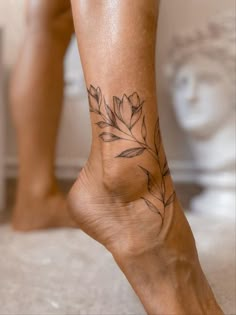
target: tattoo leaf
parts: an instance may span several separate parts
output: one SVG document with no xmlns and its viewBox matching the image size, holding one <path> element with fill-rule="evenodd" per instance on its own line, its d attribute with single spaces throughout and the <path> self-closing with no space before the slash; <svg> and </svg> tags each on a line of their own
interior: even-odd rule
<svg viewBox="0 0 236 315">
<path fill-rule="evenodd" d="M 163 174 L 164 177 L 170 174 L 170 171 L 168 167 L 167 168 L 166 170 Z"/>
<path fill-rule="evenodd" d="M 142 171 L 147 175 L 147 187 L 149 192 L 156 198 L 160 201 L 162 202 L 164 201 L 160 198 L 161 197 L 157 195 L 159 191 L 160 190 L 158 185 L 153 175 L 146 169 L 141 166 L 139 166 Z"/>
<path fill-rule="evenodd" d="M 145 120 L 145 116 L 143 116 L 143 120 L 142 124 L 141 133 L 144 140 L 146 143 L 147 130 Z"/>
<path fill-rule="evenodd" d="M 142 147 L 138 147 L 136 148 L 132 148 L 124 151 L 117 156 L 117 157 L 128 158 L 132 158 L 140 155 L 147 149 Z"/>
<path fill-rule="evenodd" d="M 90 106 L 89 109 L 89 111 L 100 115 L 101 114 L 99 110 L 95 109 Z"/>
<path fill-rule="evenodd" d="M 161 142 L 160 128 L 159 125 L 159 119 L 158 119 L 155 126 L 154 142 L 157 155 L 159 154 L 159 150 Z"/>
<path fill-rule="evenodd" d="M 162 173 L 163 177 L 164 177 L 170 174 L 170 172 L 166 158 L 165 161 L 163 169 L 163 175 Z"/>
<path fill-rule="evenodd" d="M 130 125 L 130 129 L 132 129 L 134 126 L 139 120 L 142 114 L 142 107 L 140 106 L 141 107 L 137 110 L 136 110 L 132 113 Z"/>
<path fill-rule="evenodd" d="M 111 133 L 105 132 L 102 133 L 98 136 L 105 142 L 110 142 L 118 140 L 122 139 L 121 138 Z"/>
<path fill-rule="evenodd" d="M 92 85 L 91 84 L 89 89 L 87 89 L 89 98 L 89 102 L 90 110 L 91 112 L 100 113 L 100 109 L 101 105 L 102 97 L 101 89 L 98 87 L 97 89 Z"/>
<path fill-rule="evenodd" d="M 96 123 L 100 128 L 111 127 L 113 126 L 107 122 L 103 121 L 100 121 Z"/>
<path fill-rule="evenodd" d="M 111 109 L 108 104 L 105 103 L 105 106 L 106 112 L 109 119 L 111 123 L 111 125 L 116 126 L 117 124 L 116 125 L 116 120 L 115 115 Z M 105 102 L 105 100 L 103 101 Z"/>
<path fill-rule="evenodd" d="M 160 215 L 162 219 L 163 217 L 161 211 L 150 201 L 143 197 L 140 199 L 143 199 L 150 210 L 155 213 Z"/>
<path fill-rule="evenodd" d="M 113 97 L 113 103 L 114 111 L 116 116 L 119 120 L 123 121 L 122 118 L 120 111 L 121 101 L 118 97 L 114 96 Z"/>
<path fill-rule="evenodd" d="M 175 195 L 175 192 L 173 192 L 166 202 L 165 205 L 165 207 L 169 205 L 174 201 L 176 193 Z"/>
</svg>

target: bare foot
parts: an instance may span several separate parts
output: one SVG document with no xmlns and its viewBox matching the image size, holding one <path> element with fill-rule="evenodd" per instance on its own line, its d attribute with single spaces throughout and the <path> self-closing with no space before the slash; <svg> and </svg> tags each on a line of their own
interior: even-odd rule
<svg viewBox="0 0 236 315">
<path fill-rule="evenodd" d="M 71 190 L 69 198 L 73 214 L 80 226 L 85 232 L 105 246 L 113 255 L 116 261 L 126 276 L 144 305 L 148 314 L 209 315 L 223 314 L 217 303 L 200 266 L 193 236 L 191 230 L 179 204 L 177 197 L 168 210 L 163 224 L 161 216 L 148 208 L 145 202 L 146 190 L 141 176 L 136 171 L 136 179 L 132 181 L 132 166 L 122 172 L 113 171 L 112 167 L 108 170 L 112 177 L 101 180 L 101 171 L 97 167 L 95 158 L 88 162 Z"/>
<path fill-rule="evenodd" d="M 33 197 L 29 196 L 18 198 L 13 211 L 12 225 L 15 230 L 22 231 L 28 231 L 44 229 L 50 228 L 67 227 L 76 227 L 77 225 L 71 217 L 68 211 L 68 207 L 67 202 L 65 197 L 62 193 L 58 192 L 54 192 L 43 197 Z"/>
</svg>

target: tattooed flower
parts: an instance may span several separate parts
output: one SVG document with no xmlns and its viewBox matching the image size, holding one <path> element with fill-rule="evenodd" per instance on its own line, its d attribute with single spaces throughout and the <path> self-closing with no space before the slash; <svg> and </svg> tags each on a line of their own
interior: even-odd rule
<svg viewBox="0 0 236 315">
<path fill-rule="evenodd" d="M 143 101 L 142 103 L 137 93 L 136 92 L 129 96 L 129 97 L 125 94 L 124 93 L 122 100 L 117 97 L 113 97 L 113 101 L 114 109 L 116 115 L 118 119 L 124 123 L 127 127 L 127 128 L 131 130 L 132 128 L 137 122 L 141 116 L 142 112 Z"/>
<path fill-rule="evenodd" d="M 93 86 L 91 84 L 89 89 L 87 89 L 89 98 L 89 103 L 90 111 L 93 112 L 100 113 L 100 109 L 102 100 L 102 95 L 101 90 L 98 86 L 96 90 L 96 88 Z"/>
</svg>

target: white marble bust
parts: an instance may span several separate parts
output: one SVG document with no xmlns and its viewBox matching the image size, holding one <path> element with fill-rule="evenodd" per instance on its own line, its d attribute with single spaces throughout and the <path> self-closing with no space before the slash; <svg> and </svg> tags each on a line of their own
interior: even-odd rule
<svg viewBox="0 0 236 315">
<path fill-rule="evenodd" d="M 197 180 L 205 189 L 203 193 L 192 200 L 192 209 L 199 211 L 206 211 L 220 214 L 230 217 L 235 214 L 235 189 L 236 184 L 235 161 L 236 141 L 235 118 L 236 109 L 235 78 L 236 57 L 235 50 L 235 15 L 227 14 L 209 23 L 205 28 L 184 36 L 179 36 L 171 49 L 170 62 L 167 68 L 175 113 L 180 126 L 184 129 L 189 137 L 190 143 L 199 171 Z"/>
</svg>

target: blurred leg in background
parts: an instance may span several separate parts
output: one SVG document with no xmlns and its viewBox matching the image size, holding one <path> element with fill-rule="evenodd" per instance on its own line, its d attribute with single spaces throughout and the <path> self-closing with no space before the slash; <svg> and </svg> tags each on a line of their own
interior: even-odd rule
<svg viewBox="0 0 236 315">
<path fill-rule="evenodd" d="M 10 95 L 12 116 L 16 130 L 20 165 L 18 186 L 13 216 L 13 225 L 16 230 L 31 230 L 50 227 L 67 226 L 73 224 L 67 213 L 65 198 L 59 190 L 57 184 L 54 173 L 54 165 L 56 141 L 62 107 L 63 93 L 63 60 L 72 35 L 74 31 L 70 0 L 27 0 L 27 23 L 24 41 L 12 78 Z"/>
</svg>

